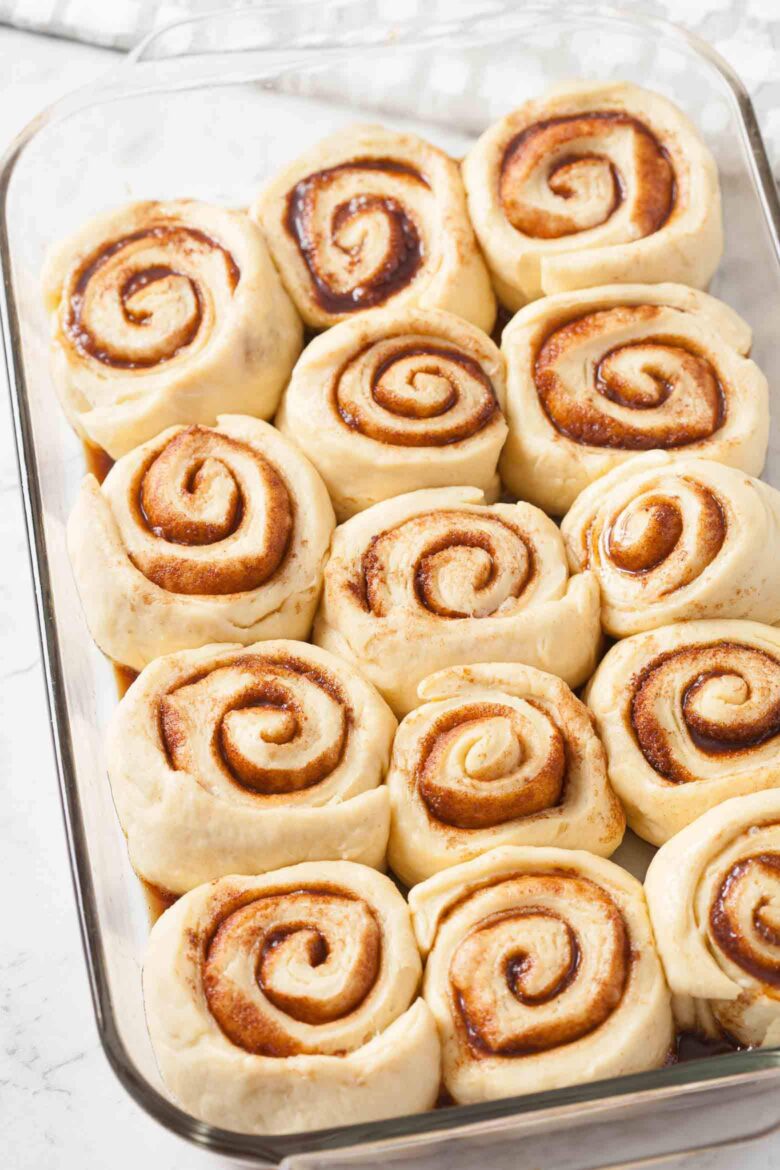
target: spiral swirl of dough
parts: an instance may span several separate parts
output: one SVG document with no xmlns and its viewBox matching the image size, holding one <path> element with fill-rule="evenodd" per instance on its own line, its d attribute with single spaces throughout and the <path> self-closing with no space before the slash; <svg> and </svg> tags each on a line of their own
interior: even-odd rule
<svg viewBox="0 0 780 1170">
<path fill-rule="evenodd" d="M 423 990 L 443 1038 L 443 1081 L 457 1103 L 467 1103 L 553 1088 L 656 1067 L 668 1056 L 673 1037 L 670 998 L 655 948 L 641 886 L 634 878 L 612 863 L 578 850 L 504 846 L 438 874 L 412 889 L 410 905 L 419 944 L 428 955 Z"/>
<path fill-rule="evenodd" d="M 317 602 L 334 519 L 325 487 L 307 460 L 268 424 L 242 416 L 221 416 L 216 427 L 172 428 L 117 461 L 101 487 L 92 476 L 86 477 L 68 526 L 69 551 L 87 620 L 98 646 L 116 661 L 138 670 L 158 655 L 217 641 L 251 643 L 261 638 L 283 636 L 306 638 Z"/>
<path fill-rule="evenodd" d="M 172 593 L 231 595 L 260 587 L 277 571 L 286 553 L 293 524 L 292 502 L 286 484 L 270 462 L 256 449 L 211 429 L 195 426 L 182 429 L 148 461 L 135 485 L 140 507 L 135 524 L 126 528 L 128 556 L 147 578 Z M 214 555 L 216 544 L 221 546 L 218 557 Z"/>
<path fill-rule="evenodd" d="M 251 213 L 261 223 L 281 276 L 306 323 L 320 329 L 358 313 L 387 306 L 446 309 L 490 332 L 495 316 L 495 297 L 469 221 L 458 165 L 444 153 L 418 137 L 371 125 L 355 125 L 333 134 L 289 165 L 264 188 Z"/>
<path fill-rule="evenodd" d="M 259 230 L 246 215 L 192 201 L 136 203 L 96 218 L 50 253 L 43 276 L 46 305 L 52 316 L 52 371 L 68 417 L 78 433 L 117 458 L 174 423 L 214 424 L 218 410 L 229 410 L 270 418 L 302 344 L 301 322 L 278 277 Z"/>
<path fill-rule="evenodd" d="M 389 827 L 389 798 L 381 783 L 387 769 L 396 722 L 380 696 L 357 672 L 324 651 L 300 642 L 279 640 L 249 646 L 219 645 L 162 657 L 147 666 L 119 704 L 108 730 L 107 753 L 112 792 L 135 870 L 155 887 L 177 894 L 227 873 L 261 873 L 310 858 L 343 859 L 383 867 Z"/>
<path fill-rule="evenodd" d="M 657 941 L 674 999 L 679 1027 L 746 1046 L 776 1045 L 780 1039 L 780 790 L 773 789 L 735 797 L 708 811 L 663 845 L 652 861 L 646 877 L 646 890 Z"/>
<path fill-rule="evenodd" d="M 676 281 L 698 288 L 705 288 L 722 254 L 721 204 L 716 163 L 694 127 L 677 107 L 659 95 L 624 82 L 590 83 L 564 85 L 520 107 L 487 130 L 468 154 L 463 169 L 471 218 L 490 268 L 500 301 L 513 311 L 542 295 L 610 283 Z"/>
<path fill-rule="evenodd" d="M 302 448 L 324 478 L 340 520 L 393 495 L 420 488 L 446 486 L 456 481 L 475 485 L 496 499 L 499 487 L 496 465 L 507 431 L 502 412 L 505 399 L 504 365 L 499 351 L 481 331 L 451 314 L 432 310 L 390 309 L 341 323 L 310 344 L 296 367 L 275 421 L 279 429 Z"/>
<path fill-rule="evenodd" d="M 293 1132 L 423 1111 L 434 1104 L 439 1086 L 439 1042 L 429 1009 L 416 997 L 422 966 L 405 902 L 391 880 L 371 869 L 346 861 L 321 861 L 288 867 L 260 877 L 227 877 L 191 890 L 159 919 L 152 931 L 144 969 L 144 996 L 150 1035 L 163 1079 L 183 1107 L 200 1119 L 231 1129 L 252 1133 Z"/>
<path fill-rule="evenodd" d="M 314 641 L 358 666 L 399 715 L 418 705 L 417 685 L 431 670 L 459 664 L 503 660 L 519 661 L 554 672 L 574 686 L 582 682 L 594 665 L 598 642 L 598 593 L 591 574 L 569 579 L 559 530 L 543 513 L 527 504 L 485 506 L 483 493 L 467 487 L 412 492 L 369 508 L 337 528 L 325 576 L 324 594 L 315 625 Z"/>
<path fill-rule="evenodd" d="M 509 436 L 501 458 L 501 477 L 510 491 L 554 514 L 563 514 L 586 486 L 639 451 L 662 448 L 681 457 L 705 457 L 758 476 L 763 466 L 768 438 L 768 389 L 766 379 L 747 355 L 751 342 L 750 328 L 725 305 L 703 293 L 677 285 L 620 285 L 546 297 L 520 311 L 502 334 L 502 348 L 507 360 Z"/>
<path fill-rule="evenodd" d="M 773 567 L 780 553 L 780 492 L 738 470 L 704 460 L 676 459 L 665 452 L 648 452 L 617 467 L 582 492 L 561 523 L 572 571 L 593 570 L 601 587 L 603 628 L 617 638 L 683 619 L 729 616 L 773 623 L 780 620 L 780 585 Z"/>
<path fill-rule="evenodd" d="M 469 859 L 501 844 L 540 845 L 581 848 L 606 857 L 619 846 L 626 825 L 622 810 L 608 783 L 605 756 L 588 712 L 559 678 L 515 663 L 492 663 L 446 669 L 422 681 L 417 692 L 424 702 L 404 719 L 396 736 L 387 781 L 393 810 L 389 855 L 390 868 L 409 886 L 447 867 Z"/>
<path fill-rule="evenodd" d="M 610 778 L 625 808 L 629 824 L 637 834 L 658 846 L 714 805 L 732 797 L 771 787 L 780 787 L 780 630 L 750 621 L 712 620 L 683 622 L 628 638 L 607 652 L 589 685 L 586 700 L 594 715 L 606 749 Z"/>
</svg>

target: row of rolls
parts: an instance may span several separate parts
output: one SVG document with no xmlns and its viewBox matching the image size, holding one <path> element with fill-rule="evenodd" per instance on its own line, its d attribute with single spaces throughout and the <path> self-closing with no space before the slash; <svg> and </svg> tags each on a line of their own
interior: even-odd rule
<svg viewBox="0 0 780 1170">
<path fill-rule="evenodd" d="M 749 357 L 751 330 L 737 314 L 710 295 L 683 285 L 609 285 L 547 297 L 518 312 L 503 331 L 500 349 L 480 328 L 440 309 L 385 307 L 344 322 L 313 338 L 297 361 L 285 364 L 285 390 L 269 410 L 278 429 L 309 457 L 326 485 L 339 522 L 398 494 L 461 483 L 481 488 L 492 501 L 505 489 L 557 517 L 566 513 L 582 490 L 638 453 L 664 449 L 674 459 L 707 458 L 755 475 L 762 469 L 768 441 L 768 390 L 765 376 Z M 127 447 L 108 444 L 111 456 L 126 454 L 171 425 L 213 425 L 221 413 L 263 414 L 251 392 L 234 396 L 220 370 L 208 372 L 212 403 L 202 413 L 188 384 L 181 406 L 156 412 L 158 431 L 141 431 Z M 110 387 L 133 417 L 166 395 L 128 394 L 112 370 Z M 55 338 L 55 369 L 66 353 L 81 362 L 79 350 L 62 346 Z M 154 375 L 171 388 L 178 358 Z M 127 370 L 136 392 L 148 375 L 135 365 Z M 252 344 L 232 339 L 231 361 Z M 155 310 L 139 316 L 144 341 Z M 157 298 L 165 296 L 161 277 L 147 287 Z M 89 432 L 106 449 L 105 436 L 93 430 Z"/>
<path fill-rule="evenodd" d="M 320 431 L 327 458 L 321 469 L 342 518 L 391 494 L 458 481 L 489 488 L 505 433 L 500 416 L 504 412 L 517 449 L 507 451 L 508 487 L 546 508 L 544 480 L 561 480 L 550 510 L 563 513 L 578 490 L 607 467 L 576 448 L 590 446 L 615 452 L 690 445 L 731 451 L 724 459 L 753 473 L 760 465 L 761 430 L 742 411 L 759 374 L 740 360 L 749 346 L 749 330 L 728 309 L 690 290 L 705 289 L 723 254 L 721 207 L 716 164 L 696 130 L 670 101 L 630 84 L 572 85 L 518 108 L 482 135 L 461 165 L 420 137 L 375 126 L 349 126 L 311 148 L 268 183 L 246 213 L 187 200 L 137 203 L 100 215 L 50 251 L 42 280 L 54 338 L 54 377 L 69 418 L 80 434 L 116 458 L 176 423 L 212 424 L 221 412 L 272 418 L 309 331 L 327 331 L 305 354 L 283 399 L 282 418 L 309 451 Z M 504 311 L 513 313 L 545 296 L 541 312 L 523 313 L 514 323 L 507 349 L 509 387 L 502 360 L 483 338 L 496 324 L 497 294 Z M 545 425 L 572 444 L 569 456 L 535 472 Z M 516 424 L 537 380 L 541 390 L 532 435 Z M 357 463 L 353 495 L 338 463 L 351 431 L 350 460 Z M 592 358 L 596 383 L 579 387 L 577 368 Z M 388 308 L 409 315 L 372 327 L 373 318 Z M 468 441 L 460 468 L 445 448 Z M 678 412 L 686 386 L 695 400 L 690 416 Z M 597 286 L 611 291 L 582 300 L 575 294 Z M 420 468 L 420 446 L 438 470 Z M 452 313 L 459 325 L 429 313 Z M 627 286 L 624 301 L 611 286 Z"/>
<path fill-rule="evenodd" d="M 144 992 L 151 1040 L 166 1084 L 190 1112 L 207 1121 L 247 1132 L 289 1132 L 426 1110 L 442 1100 L 468 1104 L 661 1067 L 675 1058 L 677 1033 L 694 1032 L 728 1048 L 770 1045 L 780 1040 L 780 771 L 778 767 L 780 630 L 757 623 L 715 619 L 682 623 L 623 640 L 604 657 L 581 701 L 558 676 L 516 663 L 486 663 L 442 669 L 420 683 L 417 705 L 400 721 L 360 671 L 318 646 L 290 641 L 211 646 L 162 657 L 145 668 L 117 707 L 108 736 L 109 777 L 133 864 L 140 876 L 178 896 L 153 928 L 144 968 Z M 609 857 L 621 844 L 627 819 L 637 833 L 660 845 L 643 885 Z"/>
<path fill-rule="evenodd" d="M 780 493 L 760 480 L 769 431 L 768 383 L 752 359 L 749 325 L 704 290 L 723 252 L 716 165 L 695 130 L 669 101 L 629 84 L 571 85 L 516 110 L 483 134 L 461 165 L 418 137 L 373 126 L 350 127 L 312 148 L 269 183 L 246 214 L 185 200 L 137 204 L 99 217 L 52 251 L 43 274 L 56 386 L 76 433 L 111 457 L 106 478 L 85 478 L 68 524 L 68 547 L 87 622 L 100 649 L 138 676 L 117 707 L 106 737 L 110 784 L 135 871 L 174 902 L 153 927 L 143 980 L 149 1030 L 164 1082 L 195 1117 L 242 1132 L 290 1132 L 508 1096 L 658 1067 L 673 1057 L 680 1028 L 740 1047 L 780 1040 Z M 658 849 L 644 884 L 610 860 L 628 827 Z"/>
<path fill-rule="evenodd" d="M 354 1123 L 427 1110 L 443 1100 L 471 1104 L 658 1068 L 674 1059 L 676 1031 L 681 1028 L 742 1045 L 776 1044 L 780 1038 L 780 916 L 780 791 L 774 789 L 728 800 L 700 817 L 658 850 L 643 885 L 617 864 L 589 852 L 552 846 L 502 845 L 443 870 L 410 889 L 407 901 L 387 875 L 350 860 L 306 862 L 252 877 L 228 876 L 186 892 L 154 925 L 144 969 L 144 990 L 150 1031 L 161 1073 L 188 1110 L 204 1120 L 243 1132 L 283 1132 L 326 1127 L 347 1116 Z"/>
<path fill-rule="evenodd" d="M 558 846 L 609 856 L 621 845 L 626 825 L 650 844 L 661 845 L 722 801 L 780 787 L 777 738 L 780 733 L 780 630 L 757 623 L 718 620 L 678 624 L 622 641 L 604 657 L 581 701 L 558 676 L 517 663 L 485 663 L 442 669 L 421 681 L 417 706 L 399 722 L 373 685 L 353 666 L 315 645 L 277 639 L 248 646 L 218 644 L 162 657 L 146 667 L 115 710 L 108 733 L 108 769 L 134 868 L 148 883 L 175 895 L 227 873 L 257 873 L 306 860 L 343 858 L 382 868 L 386 862 L 407 887 L 499 845 Z"/>
<path fill-rule="evenodd" d="M 705 459 L 679 459 L 654 450 L 622 463 L 581 492 L 559 526 L 538 507 L 524 501 L 487 504 L 483 490 L 469 486 L 412 491 L 371 506 L 337 527 L 327 490 L 314 468 L 299 449 L 269 424 L 246 416 L 222 416 L 216 427 L 173 427 L 117 461 L 102 484 L 87 476 L 67 526 L 70 555 L 88 622 L 98 646 L 114 661 L 137 671 L 161 655 L 214 642 L 250 644 L 273 637 L 312 641 L 360 669 L 400 717 L 416 706 L 421 679 L 439 669 L 478 662 L 514 661 L 555 673 L 574 688 L 590 678 L 603 648 L 603 634 L 621 639 L 685 620 L 745 620 L 770 626 L 780 622 L 780 585 L 775 568 L 780 552 L 780 491 L 742 471 Z"/>
</svg>

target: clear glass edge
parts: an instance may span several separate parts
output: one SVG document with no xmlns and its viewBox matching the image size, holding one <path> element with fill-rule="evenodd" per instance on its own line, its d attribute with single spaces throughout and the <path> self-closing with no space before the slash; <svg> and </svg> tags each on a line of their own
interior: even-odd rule
<svg viewBox="0 0 780 1170">
<path fill-rule="evenodd" d="M 12 281 L 6 205 L 9 184 L 19 156 L 43 126 L 81 110 L 93 102 L 171 88 L 171 79 L 159 76 L 162 60 L 140 62 L 138 53 L 171 29 L 226 16 L 217 11 L 173 23 L 144 39 L 136 50 L 104 79 L 74 92 L 40 113 L 13 141 L 0 160 L 0 319 L 33 584 L 55 762 L 84 955 L 100 1041 L 112 1070 L 137 1104 L 173 1133 L 214 1151 L 272 1165 L 294 1154 L 369 1146 L 398 1139 L 465 1136 L 488 1131 L 512 1117 L 573 1114 L 587 1105 L 589 1117 L 601 1109 L 658 1100 L 681 1091 L 691 1092 L 714 1084 L 727 1086 L 780 1074 L 780 1047 L 716 1056 L 641 1073 L 470 1106 L 458 1106 L 387 1120 L 295 1134 L 264 1137 L 237 1133 L 200 1122 L 165 1098 L 137 1070 L 126 1051 L 115 1023 L 87 855 L 86 837 L 76 781 L 55 616 L 50 602 L 51 582 L 44 532 L 41 488 L 21 355 L 20 325 Z M 568 14 L 618 20 L 639 28 L 652 28 L 683 40 L 724 78 L 739 111 L 741 127 L 778 263 L 780 259 L 780 202 L 752 102 L 737 73 L 709 44 L 672 22 L 611 7 L 576 3 L 567 5 Z M 342 44 L 254 49 L 251 54 L 266 63 L 266 75 L 275 75 L 324 52 L 330 57 L 355 49 L 355 41 L 346 47 Z M 400 39 L 410 49 L 460 38 L 482 18 L 477 16 L 448 23 L 445 32 Z M 551 19 L 559 10 L 556 4 L 533 4 L 524 9 L 514 28 L 501 27 L 503 35 L 518 29 L 532 17 Z M 502 12 L 492 3 L 486 20 L 520 14 L 508 4 Z M 386 51 L 386 44 L 370 40 L 361 51 Z M 176 89 L 202 84 L 204 79 L 186 78 Z M 222 75 L 223 84 L 237 84 L 243 78 Z M 347 0 L 345 7 L 359 7 L 362 0 Z M 237 10 L 243 17 L 263 8 Z M 229 50 L 225 55 L 239 57 L 242 50 Z M 773 1132 L 780 1124 L 775 1122 L 762 1133 Z M 249 79 L 259 79 L 254 63 Z M 392 43 L 400 43 L 396 25 Z M 645 1161 L 632 1159 L 632 1167 Z"/>
</svg>

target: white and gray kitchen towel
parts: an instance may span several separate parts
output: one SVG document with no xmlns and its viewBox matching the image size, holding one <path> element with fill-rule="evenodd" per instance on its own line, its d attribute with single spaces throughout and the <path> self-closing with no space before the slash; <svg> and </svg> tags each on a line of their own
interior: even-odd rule
<svg viewBox="0 0 780 1170">
<path fill-rule="evenodd" d="M 129 49 L 150 32 L 178 20 L 208 12 L 220 7 L 219 0 L 0 0 L 0 22 L 25 29 L 122 50 Z M 225 9 L 243 6 L 228 0 L 221 5 Z"/>
<path fill-rule="evenodd" d="M 220 25 L 219 13 L 230 26 L 229 44 L 254 47 L 348 41 L 351 36 L 381 23 L 385 31 L 407 29 L 409 23 L 430 24 L 478 14 L 481 6 L 491 7 L 488 0 L 235 0 L 0 0 L 0 23 L 122 50 L 130 49 L 150 33 L 172 23 L 217 12 L 217 18 L 183 30 L 175 40 L 176 52 L 206 48 Z M 631 11 L 666 17 L 687 27 L 712 44 L 737 70 L 752 96 L 773 159 L 780 159 L 780 0 L 631 0 Z M 234 16 L 249 8 L 265 10 L 268 20 Z M 170 49 L 172 42 L 170 35 L 160 50 Z M 223 27 L 219 39 L 224 47 L 227 32 Z M 514 0 L 521 9 L 525 0 Z M 567 0 L 559 0 L 565 12 Z"/>
<path fill-rule="evenodd" d="M 350 23 L 348 13 L 358 7 L 356 0 L 208 0 L 0 0 L 0 24 L 8 24 L 19 28 L 122 50 L 130 49 L 148 34 L 173 23 L 192 17 L 212 16 L 217 26 L 223 13 L 226 20 L 237 12 L 251 8 L 269 12 L 269 21 L 264 27 L 270 35 L 274 29 L 284 29 L 286 37 L 300 29 L 300 19 L 322 32 L 326 25 L 333 36 L 338 36 L 339 27 Z M 424 0 L 369 0 L 367 11 L 384 25 L 422 16 L 436 19 L 432 9 L 439 7 L 438 20 L 445 12 L 449 19 L 465 13 L 478 13 L 481 4 L 490 9 L 490 0 L 446 0 L 441 4 Z M 295 8 L 308 10 L 306 16 L 293 20 Z M 361 6 L 361 22 L 366 27 L 366 3 Z M 264 41 L 278 44 L 278 38 L 269 35 Z"/>
</svg>

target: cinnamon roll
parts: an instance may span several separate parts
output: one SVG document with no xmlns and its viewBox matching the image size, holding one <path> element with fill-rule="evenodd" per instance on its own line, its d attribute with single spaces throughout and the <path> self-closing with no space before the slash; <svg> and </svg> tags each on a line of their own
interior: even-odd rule
<svg viewBox="0 0 780 1170">
<path fill-rule="evenodd" d="M 587 709 L 558 677 L 513 662 L 451 667 L 423 680 L 417 691 L 424 703 L 404 718 L 396 735 L 387 783 L 393 810 L 388 863 L 405 884 L 412 885 L 443 869 L 479 855 L 498 845 L 554 845 L 566 848 L 583 848 L 606 857 L 620 845 L 625 827 L 624 814 L 608 782 L 605 755 Z"/>
<path fill-rule="evenodd" d="M 114 661 L 138 670 L 160 655 L 215 642 L 240 642 L 246 645 L 270 637 L 307 638 L 316 607 L 335 519 L 324 485 L 304 456 L 269 424 L 248 417 L 223 415 L 215 428 L 196 426 L 171 428 L 118 460 L 100 487 L 92 475 L 85 477 L 68 525 L 68 548 L 88 625 L 98 646 Z"/>
<path fill-rule="evenodd" d="M 539 510 L 525 503 L 485 505 L 482 491 L 459 487 L 412 492 L 375 505 L 338 527 L 325 573 L 324 593 L 315 624 L 314 642 L 357 665 L 400 716 L 418 704 L 417 684 L 434 669 L 479 662 L 516 661 L 547 670 L 577 686 L 593 671 L 599 643 L 598 586 L 592 573 L 569 577 L 561 535 L 554 523 Z"/>
<path fill-rule="evenodd" d="M 231 410 L 270 419 L 302 344 L 302 323 L 277 274 L 260 231 L 245 214 L 189 200 L 135 203 L 96 217 L 49 253 L 43 276 L 44 300 L 52 322 L 52 374 L 68 418 L 78 434 L 117 458 L 171 425 L 186 423 L 214 424 L 218 413 Z"/>
<path fill-rule="evenodd" d="M 507 360 L 509 436 L 500 462 L 503 483 L 515 494 L 557 515 L 566 511 L 583 488 L 638 452 L 659 448 L 681 457 L 705 457 L 758 475 L 762 469 L 768 440 L 769 411 L 767 379 L 746 356 L 751 346 L 751 329 L 726 305 L 703 293 L 676 284 L 614 286 L 546 297 L 520 311 L 503 333 L 502 348 Z"/>
<path fill-rule="evenodd" d="M 485 131 L 462 164 L 470 215 L 489 266 L 500 302 L 513 310 L 542 295 L 612 283 L 675 281 L 704 289 L 719 263 L 723 248 L 720 192 L 715 161 L 694 127 L 677 107 L 660 95 L 623 82 L 583 82 L 562 86 L 514 111 Z"/>
<path fill-rule="evenodd" d="M 495 499 L 500 491 L 496 465 L 507 431 L 502 412 L 505 400 L 504 362 L 498 349 L 482 331 L 449 313 L 413 309 L 383 310 L 342 323 L 310 343 L 296 366 L 275 421 L 280 430 L 301 447 L 323 477 L 340 520 L 389 497 L 412 489 L 471 483 Z"/>
<path fill-rule="evenodd" d="M 227 877 L 192 890 L 162 915 L 152 930 L 144 970 L 144 996 L 150 1036 L 163 1080 L 184 1109 L 203 1121 L 244 1133 L 292 1132 L 367 1121 L 426 1110 L 434 1104 L 439 1086 L 441 1050 L 430 1010 L 417 994 L 422 968 L 406 904 L 389 878 L 352 862 L 326 861 L 293 866 L 259 877 Z"/>
<path fill-rule="evenodd" d="M 623 463 L 583 490 L 563 520 L 561 528 L 573 573 L 588 569 L 596 574 L 601 590 L 603 628 L 618 638 L 680 620 L 711 617 L 745 618 L 769 623 L 780 622 L 780 580 L 775 569 L 780 553 L 780 492 L 741 471 L 702 459 L 677 459 L 665 452 L 650 452 Z"/>
<path fill-rule="evenodd" d="M 643 838 L 659 846 L 708 809 L 732 797 L 767 788 L 780 788 L 780 629 L 747 621 L 712 620 L 679 623 L 623 640 L 606 654 L 589 685 L 586 700 L 594 715 L 606 750 L 610 780 L 624 805 L 631 828 Z"/>
<path fill-rule="evenodd" d="M 356 671 L 324 651 L 300 642 L 277 640 L 249 646 L 213 645 L 159 658 L 146 667 L 117 707 L 108 731 L 107 756 L 111 786 L 133 866 L 144 880 L 175 895 L 224 874 L 256 874 L 305 860 L 343 859 L 383 868 L 389 827 L 389 797 L 382 783 L 397 722 L 382 698 Z"/>
<path fill-rule="evenodd" d="M 418 942 L 427 959 L 422 992 L 437 1022 L 442 1042 L 444 1084 L 457 1103 L 464 1104 L 546 1090 L 662 1066 L 673 1044 L 673 1029 L 670 996 L 656 950 L 641 884 L 613 863 L 579 850 L 504 846 L 435 875 L 411 891 L 409 901 Z"/>
<path fill-rule="evenodd" d="M 351 125 L 325 139 L 289 165 L 264 188 L 251 213 L 262 226 L 283 281 L 307 325 L 321 329 L 361 312 L 386 306 L 446 309 L 490 332 L 497 308 L 489 277 L 469 221 L 461 178 L 455 160 L 420 138 L 374 125 Z"/>
<path fill-rule="evenodd" d="M 655 934 L 673 997 L 674 1009 L 680 1028 L 742 1046 L 776 1046 L 780 1041 L 780 793 L 775 789 L 732 798 L 701 816 L 664 845 L 651 862 L 645 884 Z"/>
</svg>

